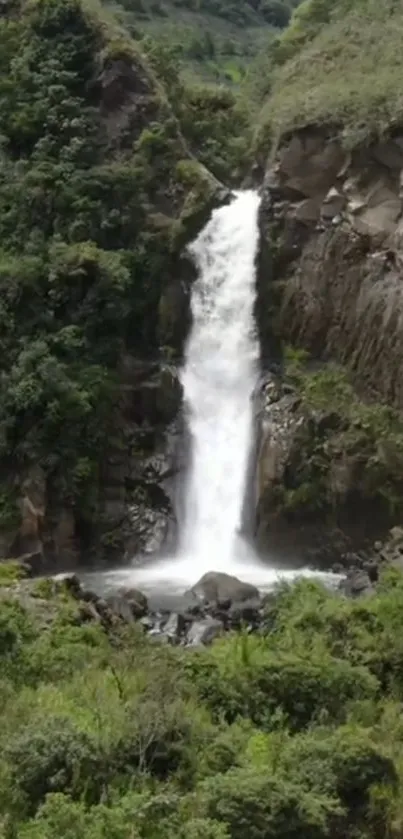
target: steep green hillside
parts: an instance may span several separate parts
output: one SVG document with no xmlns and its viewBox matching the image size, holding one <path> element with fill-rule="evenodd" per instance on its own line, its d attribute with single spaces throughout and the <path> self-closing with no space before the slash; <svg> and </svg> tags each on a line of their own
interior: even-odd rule
<svg viewBox="0 0 403 839">
<path fill-rule="evenodd" d="M 90 521 L 96 512 L 102 458 L 109 438 L 119 434 L 112 426 L 112 409 L 119 396 L 119 370 L 124 352 L 152 360 L 158 357 L 161 340 L 160 302 L 170 278 L 180 276 L 176 258 L 187 236 L 193 234 L 192 217 L 200 224 L 218 183 L 192 158 L 163 86 L 137 45 L 93 4 L 76 0 L 8 0 L 0 20 L 0 335 L 1 350 L 0 463 L 0 527 L 15 531 L 21 516 L 16 503 L 31 469 L 41 470 L 43 488 L 37 514 L 43 517 L 44 491 L 54 512 L 61 503 L 77 511 L 78 516 Z"/>
<path fill-rule="evenodd" d="M 127 27 L 138 35 L 147 34 L 169 49 L 180 67 L 183 77 L 189 80 L 201 79 L 239 85 L 249 64 L 260 50 L 267 48 L 275 33 L 287 26 L 293 8 L 300 0 L 264 0 L 233 2 L 222 0 L 122 0 L 113 5 L 114 12 L 118 14 Z"/>
<path fill-rule="evenodd" d="M 270 79 L 271 93 L 261 115 L 260 142 L 266 143 L 291 129 L 310 124 L 331 124 L 341 126 L 346 144 L 353 145 L 382 133 L 401 122 L 403 115 L 402 96 L 399 82 L 402 66 L 403 7 L 397 0 L 386 0 L 381 4 L 373 0 L 306 0 L 295 12 L 290 26 L 273 47 Z"/>
</svg>

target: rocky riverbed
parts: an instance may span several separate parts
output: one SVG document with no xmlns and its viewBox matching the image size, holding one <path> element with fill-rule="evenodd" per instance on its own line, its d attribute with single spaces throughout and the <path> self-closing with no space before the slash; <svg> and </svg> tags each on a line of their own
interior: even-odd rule
<svg viewBox="0 0 403 839">
<path fill-rule="evenodd" d="M 102 622 L 110 623 L 120 619 L 127 622 L 139 621 L 145 632 L 156 639 L 166 643 L 193 646 L 208 645 L 217 637 L 227 631 L 243 627 L 249 632 L 258 630 L 264 617 L 268 595 L 262 596 L 257 587 L 225 573 L 211 572 L 206 574 L 190 589 L 183 594 L 176 597 L 175 604 L 162 601 L 159 608 L 155 601 L 151 603 L 143 592 L 131 587 L 121 587 L 102 596 L 86 589 L 75 575 L 60 575 L 53 580 L 55 585 L 65 584 L 83 604 L 89 604 L 89 613 L 96 613 Z"/>
<path fill-rule="evenodd" d="M 63 592 L 75 602 L 77 623 L 98 623 L 108 630 L 119 624 L 137 624 L 150 637 L 161 643 L 191 647 L 207 646 L 228 631 L 242 629 L 248 633 L 263 631 L 272 605 L 276 598 L 276 588 L 284 584 L 281 580 L 268 592 L 263 593 L 256 586 L 228 574 L 213 571 L 203 575 L 190 589 L 169 602 L 147 597 L 145 593 L 134 587 L 122 586 L 102 592 L 89 589 L 87 581 L 72 573 L 43 578 L 23 578 L 11 586 L 3 585 L 0 589 L 0 599 L 11 596 L 16 599 L 46 625 L 52 618 L 52 605 Z M 349 567 L 335 567 L 333 577 L 329 576 L 326 582 L 343 597 L 356 597 L 367 596 L 374 592 L 381 572 L 385 567 L 403 569 L 403 528 L 393 528 L 384 543 L 377 542 L 369 554 L 350 554 L 345 560 Z"/>
<path fill-rule="evenodd" d="M 293 583 L 281 578 L 281 573 L 271 590 L 263 592 L 257 587 L 228 574 L 212 571 L 202 576 L 200 580 L 182 595 L 177 597 L 174 604 L 163 604 L 159 608 L 141 592 L 134 588 L 122 587 L 104 598 L 86 591 L 75 576 L 70 578 L 77 587 L 77 596 L 85 602 L 91 602 L 100 615 L 108 613 L 130 621 L 139 621 L 147 633 L 166 643 L 190 646 L 208 645 L 217 637 L 226 632 L 242 628 L 247 632 L 254 632 L 262 629 L 279 586 Z M 358 597 L 367 596 L 375 592 L 380 575 L 387 569 L 403 570 L 403 528 L 393 527 L 383 542 L 378 539 L 369 550 L 341 555 L 341 561 L 333 566 L 332 573 L 323 578 L 324 583 L 339 593 L 341 597 Z"/>
</svg>

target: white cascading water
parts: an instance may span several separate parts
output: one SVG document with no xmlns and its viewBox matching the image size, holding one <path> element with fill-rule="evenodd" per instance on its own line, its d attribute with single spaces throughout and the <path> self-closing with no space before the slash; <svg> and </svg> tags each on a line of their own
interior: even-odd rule
<svg viewBox="0 0 403 839">
<path fill-rule="evenodd" d="M 263 589 L 269 588 L 281 577 L 316 574 L 308 569 L 277 572 L 275 564 L 261 563 L 239 534 L 246 484 L 247 466 L 253 440 L 253 415 L 252 394 L 257 380 L 259 350 L 254 321 L 255 285 L 255 261 L 259 238 L 258 221 L 259 197 L 255 191 L 239 192 L 231 203 L 214 211 L 209 222 L 190 248 L 198 270 L 198 277 L 192 289 L 192 308 L 193 322 L 181 376 L 191 442 L 190 462 L 184 495 L 184 516 L 177 555 L 142 567 L 124 568 L 108 573 L 111 585 L 126 584 L 139 585 L 146 591 L 179 592 L 191 586 L 207 571 L 223 571 L 254 583 Z"/>
<path fill-rule="evenodd" d="M 183 530 L 180 546 L 180 556 L 189 561 L 199 574 L 212 569 L 231 573 L 240 548 L 239 533 L 245 489 L 246 473 L 252 438 L 253 418 L 251 397 L 257 380 L 259 349 L 254 325 L 255 281 L 255 259 L 259 240 L 258 223 L 259 196 L 254 191 L 239 193 L 231 204 L 215 210 L 210 221 L 190 248 L 198 270 L 198 278 L 192 290 L 192 310 L 193 322 L 181 378 L 192 446 L 191 465 L 186 488 Z"/>
</svg>

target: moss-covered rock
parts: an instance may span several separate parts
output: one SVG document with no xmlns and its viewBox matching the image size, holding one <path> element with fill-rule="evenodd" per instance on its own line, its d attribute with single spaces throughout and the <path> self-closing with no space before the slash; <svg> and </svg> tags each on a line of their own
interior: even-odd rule
<svg viewBox="0 0 403 839">
<path fill-rule="evenodd" d="M 175 232 L 175 247 L 180 249 L 185 243 L 191 241 L 207 222 L 212 211 L 216 208 L 230 202 L 232 196 L 230 190 L 225 188 L 204 166 L 194 159 L 180 160 L 176 169 L 178 179 L 186 189 L 186 198 L 179 217 L 179 226 Z"/>
<path fill-rule="evenodd" d="M 284 535 L 289 530 L 290 541 L 302 545 L 304 537 L 329 558 L 352 544 L 359 545 L 385 531 L 390 524 L 403 522 L 403 423 L 398 414 L 383 404 L 363 401 L 353 388 L 345 370 L 333 365 L 317 366 L 307 363 L 305 353 L 288 351 L 284 382 L 276 384 L 272 379 L 264 385 L 260 448 L 256 483 L 258 534 L 261 544 L 270 544 L 272 532 Z"/>
</svg>

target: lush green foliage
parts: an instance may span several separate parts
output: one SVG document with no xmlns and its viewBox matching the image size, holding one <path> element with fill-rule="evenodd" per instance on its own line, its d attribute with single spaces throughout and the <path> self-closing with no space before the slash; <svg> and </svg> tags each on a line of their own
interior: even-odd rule
<svg viewBox="0 0 403 839">
<path fill-rule="evenodd" d="M 285 370 L 287 379 L 295 386 L 300 400 L 300 412 L 310 417 L 310 422 L 303 425 L 297 437 L 293 458 L 292 485 L 282 488 L 281 502 L 289 512 L 315 512 L 336 509 L 340 502 L 357 504 L 360 496 L 368 502 L 375 501 L 379 512 L 384 510 L 385 516 L 392 521 L 403 509 L 402 465 L 403 461 L 403 424 L 398 413 L 385 404 L 362 400 L 354 389 L 345 370 L 335 365 L 328 365 L 316 370 L 310 369 L 308 353 L 287 348 Z M 338 463 L 342 466 L 340 479 L 337 474 Z"/>
<path fill-rule="evenodd" d="M 179 122 L 182 133 L 195 157 L 220 179 L 225 183 L 238 182 L 247 162 L 247 148 L 250 129 L 248 122 L 248 113 L 242 106 L 237 96 L 229 88 L 199 84 L 185 84 L 180 77 L 175 51 L 172 47 L 164 47 L 152 40 L 145 39 L 143 44 L 150 62 L 159 76 L 164 79 L 172 107 Z"/>
<path fill-rule="evenodd" d="M 75 0 L 37 0 L 6 5 L 9 12 L 0 18 L 0 376 L 2 395 L 0 410 L 0 462 L 3 474 L 22 475 L 34 464 L 42 467 L 54 505 L 62 500 L 75 506 L 84 519 L 91 519 L 97 506 L 100 460 L 111 431 L 111 412 L 117 397 L 117 379 L 122 350 L 152 357 L 157 354 L 159 341 L 158 306 L 173 256 L 175 222 L 185 195 L 176 173 L 178 161 L 187 154 L 176 120 L 167 103 L 165 92 L 131 40 L 104 20 L 96 6 Z M 141 78 L 147 98 L 146 117 L 137 115 L 137 121 L 120 126 L 103 97 L 102 81 L 117 58 Z M 0 495 L 0 519 L 3 527 L 15 525 L 14 495 L 19 493 L 14 481 L 12 488 L 5 484 Z M 162 216 L 163 224 L 155 222 L 166 208 L 168 194 L 171 214 Z M 218 119 L 217 144 L 225 131 Z M 209 155 L 220 157 L 214 146 Z M 207 130 L 204 122 L 198 135 Z"/>
<path fill-rule="evenodd" d="M 270 94 L 262 112 L 257 143 L 265 147 L 288 130 L 310 124 L 326 123 L 339 126 L 346 144 L 353 145 L 383 133 L 403 119 L 400 89 L 397 81 L 402 60 L 400 45 L 403 23 L 401 3 L 389 0 L 380 4 L 373 0 L 305 0 L 293 15 L 290 26 L 271 48 Z"/>
<path fill-rule="evenodd" d="M 403 711 L 403 579 L 397 572 L 386 572 L 377 593 L 360 601 L 348 601 L 309 580 L 280 588 L 267 600 L 265 625 L 260 635 L 235 634 L 216 642 L 210 650 L 190 651 L 153 644 L 136 628 L 118 624 L 106 631 L 86 618 L 79 604 L 61 587 L 45 600 L 27 594 L 33 583 L 18 584 L 2 594 L 0 644 L 2 675 L 0 686 L 0 818 L 4 837 L 27 839 L 174 839 L 243 839 L 246 833 L 255 839 L 326 839 L 388 839 L 399 836 L 402 827 Z"/>
<path fill-rule="evenodd" d="M 229 85 L 239 85 L 248 67 L 269 33 L 284 29 L 289 22 L 292 10 L 301 0 L 154 0 L 119 0 L 116 10 L 121 6 L 125 12 L 119 14 L 125 24 L 138 35 L 145 33 L 161 45 L 172 49 L 182 78 L 196 77 L 200 81 L 220 82 Z"/>
</svg>

